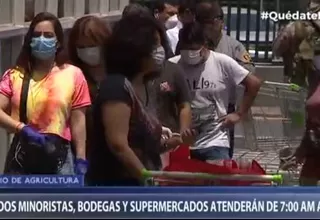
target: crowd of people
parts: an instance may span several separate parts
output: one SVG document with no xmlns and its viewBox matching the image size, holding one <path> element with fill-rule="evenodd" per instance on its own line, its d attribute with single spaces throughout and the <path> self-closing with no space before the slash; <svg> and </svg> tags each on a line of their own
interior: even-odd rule
<svg viewBox="0 0 320 220">
<path fill-rule="evenodd" d="M 93 186 L 138 186 L 143 184 L 146 170 L 160 170 L 163 165 L 163 155 L 182 144 L 190 146 L 191 158 L 204 161 L 211 160 L 232 159 L 234 143 L 233 128 L 245 115 L 251 106 L 261 86 L 261 81 L 254 74 L 254 66 L 244 46 L 224 33 L 223 13 L 218 1 L 203 0 L 187 2 L 160 1 L 152 10 L 137 4 L 130 4 L 124 9 L 122 18 L 111 27 L 99 18 L 89 15 L 78 19 L 70 31 L 68 45 L 64 41 L 63 30 L 58 18 L 45 11 L 35 16 L 26 35 L 20 54 L 15 65 L 4 73 L 0 83 L 0 125 L 15 134 L 6 161 L 5 174 L 70 174 L 85 175 L 87 184 Z M 241 101 L 236 104 L 236 90 L 239 86 L 244 88 Z"/>
</svg>

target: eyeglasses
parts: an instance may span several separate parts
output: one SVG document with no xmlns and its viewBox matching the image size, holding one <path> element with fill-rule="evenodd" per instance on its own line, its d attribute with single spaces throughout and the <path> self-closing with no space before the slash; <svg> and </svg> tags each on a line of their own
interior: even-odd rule
<svg viewBox="0 0 320 220">
<path fill-rule="evenodd" d="M 179 12 L 180 15 L 185 15 L 194 14 L 194 13 L 191 9 L 187 8 L 184 10 Z"/>
<path fill-rule="evenodd" d="M 223 20 L 223 15 L 216 15 L 218 16 L 214 16 L 213 19 L 216 20 Z"/>
<path fill-rule="evenodd" d="M 218 21 L 223 21 L 223 17 L 222 15 L 218 15 L 210 18 L 198 18 L 199 23 L 203 25 L 212 24 L 213 24 Z"/>
<path fill-rule="evenodd" d="M 34 33 L 33 31 L 32 37 L 40 37 L 42 36 L 46 38 L 50 38 L 55 37 L 55 33 L 51 32 L 45 32 L 35 31 Z"/>
</svg>

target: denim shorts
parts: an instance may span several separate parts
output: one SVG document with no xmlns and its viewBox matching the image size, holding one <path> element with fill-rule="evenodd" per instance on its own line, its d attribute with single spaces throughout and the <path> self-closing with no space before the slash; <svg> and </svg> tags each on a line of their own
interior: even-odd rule
<svg viewBox="0 0 320 220">
<path fill-rule="evenodd" d="M 223 147 L 215 146 L 213 147 L 212 147 L 201 149 L 192 150 L 190 151 L 191 159 L 195 159 L 203 161 L 212 160 L 226 160 L 230 159 L 229 151 L 230 149 L 226 147 Z"/>
<path fill-rule="evenodd" d="M 56 174 L 63 175 L 73 175 L 75 174 L 74 169 L 74 156 L 71 149 L 71 145 L 67 146 L 69 150 L 68 149 L 68 154 L 66 160 L 64 164 L 61 168 L 59 172 Z"/>
</svg>

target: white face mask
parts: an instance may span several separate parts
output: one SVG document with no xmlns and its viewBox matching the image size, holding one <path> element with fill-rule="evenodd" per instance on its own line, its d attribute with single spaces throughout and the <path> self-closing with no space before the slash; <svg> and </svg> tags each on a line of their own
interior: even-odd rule
<svg viewBox="0 0 320 220">
<path fill-rule="evenodd" d="M 163 47 L 161 46 L 158 47 L 158 48 L 154 50 L 153 55 L 153 57 L 157 66 L 162 66 L 165 60 L 165 51 Z"/>
<path fill-rule="evenodd" d="M 77 53 L 81 61 L 82 61 L 87 64 L 91 66 L 96 66 L 100 64 L 101 62 L 101 48 L 99 47 L 89 47 L 85 48 L 77 48 Z"/>
<path fill-rule="evenodd" d="M 165 26 L 167 29 L 171 29 L 175 27 L 178 23 L 179 22 L 178 17 L 177 15 L 174 15 L 172 16 L 166 21 Z"/>
<path fill-rule="evenodd" d="M 181 53 L 181 58 L 183 61 L 184 62 L 190 65 L 196 65 L 200 63 L 202 59 L 201 52 L 202 49 L 198 50 L 181 50 L 180 55 Z"/>
</svg>

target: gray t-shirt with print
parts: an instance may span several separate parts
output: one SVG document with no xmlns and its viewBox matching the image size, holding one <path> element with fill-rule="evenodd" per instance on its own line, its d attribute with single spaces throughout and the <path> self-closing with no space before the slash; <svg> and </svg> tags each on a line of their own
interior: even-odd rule
<svg viewBox="0 0 320 220">
<path fill-rule="evenodd" d="M 180 133 L 179 109 L 181 104 L 190 102 L 190 92 L 184 75 L 185 75 L 180 66 L 174 63 L 166 61 L 164 64 L 163 70 L 160 76 L 156 79 L 148 83 L 149 103 L 147 107 L 149 111 L 154 113 L 158 118 L 163 126 L 170 128 L 174 132 Z"/>
</svg>

